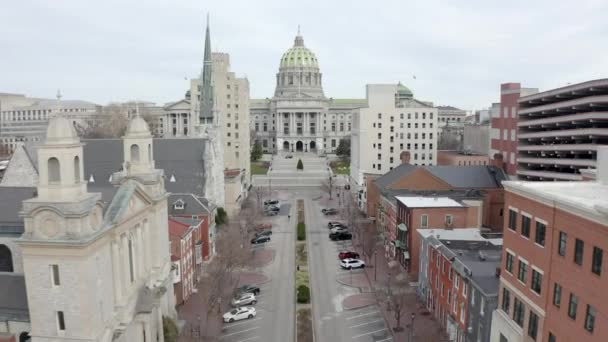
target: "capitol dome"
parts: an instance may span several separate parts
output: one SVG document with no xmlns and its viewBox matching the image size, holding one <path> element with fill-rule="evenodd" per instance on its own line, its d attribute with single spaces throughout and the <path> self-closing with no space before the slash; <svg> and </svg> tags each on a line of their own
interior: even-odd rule
<svg viewBox="0 0 608 342">
<path fill-rule="evenodd" d="M 295 39 L 294 46 L 289 49 L 285 52 L 281 58 L 280 68 L 319 68 L 318 60 L 315 54 L 310 50 L 304 46 L 304 41 L 302 36 L 298 34 Z"/>
</svg>

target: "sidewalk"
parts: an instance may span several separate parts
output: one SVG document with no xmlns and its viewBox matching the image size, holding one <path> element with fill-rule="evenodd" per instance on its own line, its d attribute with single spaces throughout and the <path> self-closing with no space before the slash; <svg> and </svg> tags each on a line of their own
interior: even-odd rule
<svg viewBox="0 0 608 342">
<path fill-rule="evenodd" d="M 203 291 L 198 290 L 200 292 L 192 294 L 184 304 L 177 308 L 179 320 L 184 321 L 185 324 L 178 339 L 179 342 L 203 341 L 218 341 L 223 327 L 223 322 L 219 319 L 217 315 L 212 313 L 207 322 L 207 314 L 202 296 Z M 238 283 L 231 287 L 226 287 L 226 293 L 231 293 L 234 288 L 246 284 L 251 284 L 260 285 L 269 282 L 272 278 L 262 273 L 244 271 L 238 274 Z M 221 315 L 230 308 L 230 303 L 222 303 Z"/>
<path fill-rule="evenodd" d="M 390 269 L 386 258 L 384 247 L 377 247 L 375 266 L 373 255 L 370 260 L 364 259 L 367 266 L 363 273 L 353 274 L 353 281 L 352 286 L 359 288 L 363 293 L 347 297 L 343 301 L 344 309 L 350 309 L 370 305 L 370 298 L 374 298 L 382 312 L 387 323 L 392 328 L 397 327 L 394 311 L 387 310 L 389 273 L 393 278 L 405 272 L 399 264 Z M 408 341 L 410 330 L 412 313 L 415 313 L 414 326 L 414 336 L 413 341 L 419 342 L 426 341 L 438 341 L 447 339 L 439 325 L 417 297 L 415 291 L 406 295 L 405 309 L 401 313 L 401 319 L 400 326 L 404 329 L 398 332 L 392 331 L 394 342 Z M 363 256 L 361 246 L 354 242 L 355 250 Z M 342 277 L 338 281 L 348 286 L 350 279 Z"/>
</svg>

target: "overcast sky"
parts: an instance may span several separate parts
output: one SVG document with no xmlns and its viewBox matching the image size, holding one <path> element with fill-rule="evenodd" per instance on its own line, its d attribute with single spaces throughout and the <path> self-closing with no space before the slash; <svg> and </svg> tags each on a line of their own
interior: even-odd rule
<svg viewBox="0 0 608 342">
<path fill-rule="evenodd" d="M 212 50 L 230 53 L 233 72 L 249 78 L 252 98 L 271 97 L 281 54 L 291 46 L 299 23 L 306 45 L 317 55 L 324 78 L 325 95 L 329 97 L 364 97 L 366 83 L 394 83 L 400 81 L 411 88 L 417 98 L 432 101 L 437 105 L 452 105 L 467 109 L 479 109 L 499 100 L 499 84 L 505 82 L 516 82 L 543 90 L 587 80 L 608 77 L 608 0 L 518 0 L 504 1 L 484 0 L 422 1 L 336 0 L 312 1 L 196 0 L 95 0 L 11 0 L 0 4 L 0 92 L 23 93 L 31 96 L 52 97 L 60 87 L 65 98 L 87 100 L 103 104 L 113 101 L 136 99 L 163 103 L 181 99 L 188 87 L 187 78 L 198 77 L 202 63 L 205 15 L 211 12 Z"/>
</svg>

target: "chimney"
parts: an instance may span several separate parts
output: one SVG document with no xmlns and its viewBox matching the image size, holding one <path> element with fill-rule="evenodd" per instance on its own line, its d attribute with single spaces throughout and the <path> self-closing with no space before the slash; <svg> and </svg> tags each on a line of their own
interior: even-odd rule
<svg viewBox="0 0 608 342">
<path fill-rule="evenodd" d="M 491 161 L 491 165 L 499 168 L 504 170 L 504 166 L 503 155 L 500 153 L 495 153 L 492 160 Z"/>
<path fill-rule="evenodd" d="M 598 146 L 597 149 L 596 175 L 595 176 L 597 182 L 604 185 L 608 185 L 608 146 Z"/>
<path fill-rule="evenodd" d="M 411 156 L 409 151 L 402 151 L 400 154 L 401 163 L 404 164 L 410 164 L 410 160 Z"/>
</svg>

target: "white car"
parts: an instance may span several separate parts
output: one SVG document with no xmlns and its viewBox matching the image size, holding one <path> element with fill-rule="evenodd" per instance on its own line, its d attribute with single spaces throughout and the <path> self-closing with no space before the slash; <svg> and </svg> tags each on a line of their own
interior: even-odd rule
<svg viewBox="0 0 608 342">
<path fill-rule="evenodd" d="M 255 305 L 257 302 L 255 295 L 252 293 L 244 293 L 239 296 L 232 299 L 231 304 L 232 306 L 236 307 L 248 305 Z"/>
<path fill-rule="evenodd" d="M 227 323 L 236 321 L 244 319 L 250 319 L 256 316 L 256 309 L 253 307 L 238 307 L 224 314 L 223 317 L 224 322 Z"/>
<path fill-rule="evenodd" d="M 341 227 L 335 227 L 330 229 L 331 234 L 332 233 L 335 233 L 348 232 L 348 228 L 343 226 L 339 226 Z"/>
<path fill-rule="evenodd" d="M 358 259 L 352 259 L 348 258 L 340 261 L 340 266 L 345 269 L 349 270 L 355 268 L 364 268 L 365 264 L 362 260 Z"/>
</svg>

